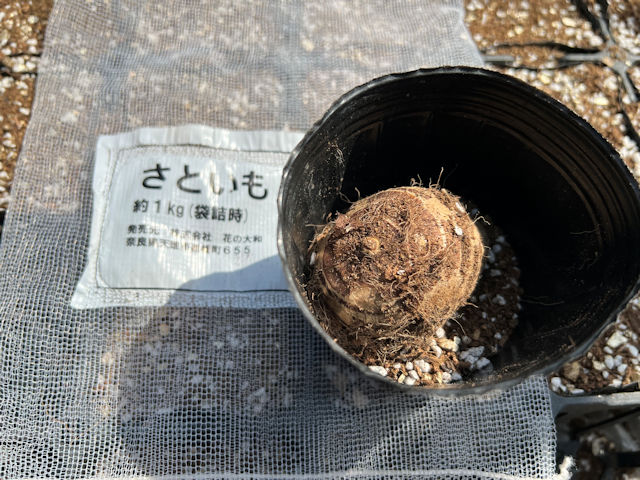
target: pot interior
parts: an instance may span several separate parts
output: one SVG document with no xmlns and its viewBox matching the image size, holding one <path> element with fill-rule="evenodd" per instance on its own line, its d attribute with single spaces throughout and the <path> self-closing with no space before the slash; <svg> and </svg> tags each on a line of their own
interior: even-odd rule
<svg viewBox="0 0 640 480">
<path fill-rule="evenodd" d="M 303 299 L 308 246 L 314 233 L 313 225 L 325 224 L 328 213 L 347 210 L 344 198 L 354 199 L 419 179 L 426 184 L 440 180 L 440 185 L 478 207 L 481 213 L 490 216 L 504 232 L 516 252 L 521 270 L 522 304 L 518 326 L 503 349 L 492 359 L 495 369 L 488 377 L 471 379 L 469 384 L 492 384 L 537 372 L 548 372 L 586 349 L 637 289 L 640 268 L 640 204 L 637 184 L 612 147 L 580 118 L 544 94 L 512 78 L 479 69 L 456 68 L 418 71 L 379 79 L 348 93 L 308 134 L 291 157 L 281 189 L 280 248 L 299 298 Z M 308 318 L 315 322 L 305 302 L 299 302 Z"/>
</svg>

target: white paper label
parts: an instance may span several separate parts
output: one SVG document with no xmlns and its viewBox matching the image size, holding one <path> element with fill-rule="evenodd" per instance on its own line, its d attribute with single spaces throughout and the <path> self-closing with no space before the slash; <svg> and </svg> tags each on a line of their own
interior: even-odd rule
<svg viewBox="0 0 640 480">
<path fill-rule="evenodd" d="M 78 309 L 122 305 L 182 305 L 250 307 L 285 306 L 291 304 L 276 247 L 277 213 L 276 200 L 283 167 L 290 153 L 302 136 L 299 132 L 233 131 L 191 125 L 181 127 L 149 128 L 123 134 L 100 137 L 97 144 L 93 186 L 94 200 L 90 243 L 86 268 L 70 303 Z"/>
</svg>

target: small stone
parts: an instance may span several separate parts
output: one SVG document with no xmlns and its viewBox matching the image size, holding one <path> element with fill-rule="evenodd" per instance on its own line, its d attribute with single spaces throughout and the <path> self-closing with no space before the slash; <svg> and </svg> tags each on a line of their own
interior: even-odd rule
<svg viewBox="0 0 640 480">
<path fill-rule="evenodd" d="M 452 375 L 451 374 L 447 372 L 443 372 L 442 375 L 442 382 L 445 383 L 451 383 L 452 379 Z"/>
<path fill-rule="evenodd" d="M 385 375 L 386 377 L 388 373 L 387 369 L 381 366 L 377 366 L 373 365 L 375 366 L 369 366 L 369 369 L 374 372 L 384 377 Z"/>
<path fill-rule="evenodd" d="M 445 338 L 441 338 L 443 339 L 439 339 L 439 344 L 442 349 L 454 352 L 457 352 L 459 348 L 458 344 L 457 344 L 452 340 Z"/>
<path fill-rule="evenodd" d="M 552 82 L 552 78 L 548 75 L 543 73 L 541 74 L 538 77 L 542 83 L 546 85 L 550 84 Z"/>
<path fill-rule="evenodd" d="M 13 65 L 12 70 L 13 72 L 17 73 L 21 73 L 26 71 L 27 69 L 26 65 L 23 63 L 17 63 Z"/>
<path fill-rule="evenodd" d="M 409 376 L 414 379 L 417 380 L 421 379 L 420 378 L 417 372 L 418 371 L 412 370 L 409 372 Z"/>
<path fill-rule="evenodd" d="M 505 298 L 502 295 L 498 294 L 492 299 L 493 303 L 503 306 L 505 306 L 507 302 Z"/>
<path fill-rule="evenodd" d="M 417 380 L 411 377 L 406 377 L 403 381 L 404 384 L 407 385 L 411 386 L 415 385 L 416 381 Z"/>
<path fill-rule="evenodd" d="M 624 344 L 628 342 L 626 338 L 623 334 L 618 331 L 615 331 L 607 341 L 607 346 L 608 346 L 613 349 L 615 349 Z"/>
<path fill-rule="evenodd" d="M 460 359 L 472 363 L 476 361 L 476 359 L 482 356 L 484 352 L 484 346 L 476 346 L 478 347 L 473 347 L 466 350 L 460 353 Z"/>
<path fill-rule="evenodd" d="M 622 384 L 622 380 L 617 378 L 615 379 L 614 379 L 610 382 L 610 386 L 614 387 L 616 388 L 621 386 Z"/>
<path fill-rule="evenodd" d="M 551 380 L 551 385 L 552 389 L 556 390 L 565 389 L 566 387 L 564 386 L 560 377 L 552 377 Z"/>
<path fill-rule="evenodd" d="M 399 378 L 398 376 L 398 381 L 399 383 L 403 383 L 404 381 L 407 377 L 406 375 L 402 374 L 400 374 Z"/>
<path fill-rule="evenodd" d="M 592 363 L 593 368 L 599 371 L 603 371 L 605 368 L 605 364 L 599 361 L 595 360 L 593 360 Z"/>
<path fill-rule="evenodd" d="M 604 359 L 604 362 L 606 366 L 609 370 L 611 370 L 615 367 L 615 363 L 614 359 L 610 355 L 606 355 Z"/>
<path fill-rule="evenodd" d="M 628 367 L 626 364 L 619 364 L 617 368 L 617 372 L 622 375 L 625 373 Z"/>
<path fill-rule="evenodd" d="M 456 235 L 461 236 L 463 235 L 463 230 L 459 226 L 455 226 L 454 229 L 454 233 L 455 231 Z"/>
<path fill-rule="evenodd" d="M 608 371 L 604 371 L 602 373 L 602 377 L 607 380 L 610 375 Z"/>
<path fill-rule="evenodd" d="M 568 364 L 562 369 L 562 373 L 566 378 L 572 382 L 575 382 L 578 378 L 582 370 L 580 364 L 576 361 L 575 361 Z"/>
<path fill-rule="evenodd" d="M 401 363 L 395 363 L 393 366 L 393 368 L 397 370 L 401 370 L 403 366 Z"/>
<path fill-rule="evenodd" d="M 451 378 L 452 382 L 454 382 L 461 381 L 462 379 L 461 373 L 455 372 L 451 374 Z"/>
<path fill-rule="evenodd" d="M 407 361 L 409 362 L 406 362 L 405 367 L 407 371 L 410 371 L 414 369 L 414 366 L 412 362 L 411 361 Z"/>
<path fill-rule="evenodd" d="M 574 28 L 577 26 L 577 22 L 573 19 L 569 17 L 563 17 L 562 20 L 562 22 L 565 26 Z"/>
<path fill-rule="evenodd" d="M 474 365 L 475 369 L 479 370 L 487 367 L 491 365 L 491 362 L 485 357 L 480 357 Z"/>
<path fill-rule="evenodd" d="M 415 367 L 419 368 L 422 373 L 425 374 L 429 373 L 431 370 L 431 365 L 423 359 L 419 359 L 414 361 L 414 363 Z"/>
<path fill-rule="evenodd" d="M 627 350 L 628 350 L 630 355 L 634 357 L 637 357 L 639 352 L 638 348 L 636 346 L 629 344 L 627 344 Z"/>
<path fill-rule="evenodd" d="M 599 95 L 593 99 L 593 103 L 596 105 L 603 106 L 607 106 L 609 105 L 609 101 L 606 97 Z"/>
<path fill-rule="evenodd" d="M 443 350 L 438 346 L 433 346 L 432 349 L 434 352 L 437 358 L 440 358 L 443 352 Z"/>
<path fill-rule="evenodd" d="M 443 328 L 441 327 L 436 330 L 435 335 L 436 338 L 443 338 L 445 335 L 446 334 Z"/>
<path fill-rule="evenodd" d="M 570 390 L 570 393 L 575 394 L 581 394 L 585 392 L 583 389 L 578 388 L 574 388 Z"/>
<path fill-rule="evenodd" d="M 604 43 L 604 40 L 603 40 L 599 37 L 595 35 L 589 39 L 589 45 L 593 47 L 598 47 Z"/>
<path fill-rule="evenodd" d="M 37 23 L 39 19 L 38 18 L 37 16 L 33 15 L 32 15 L 27 18 L 27 22 L 32 25 Z"/>
</svg>

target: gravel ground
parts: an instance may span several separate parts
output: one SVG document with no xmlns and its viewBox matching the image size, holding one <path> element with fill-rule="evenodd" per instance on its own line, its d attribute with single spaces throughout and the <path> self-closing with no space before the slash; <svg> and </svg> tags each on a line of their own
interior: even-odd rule
<svg viewBox="0 0 640 480">
<path fill-rule="evenodd" d="M 54 0 L 30 0 L 26 1 L 0 2 L 0 125 L 2 136 L 0 143 L 0 233 L 2 226 L 2 219 L 10 201 L 10 188 L 15 166 L 30 115 L 34 91 L 38 63 L 42 49 L 47 20 Z"/>
</svg>

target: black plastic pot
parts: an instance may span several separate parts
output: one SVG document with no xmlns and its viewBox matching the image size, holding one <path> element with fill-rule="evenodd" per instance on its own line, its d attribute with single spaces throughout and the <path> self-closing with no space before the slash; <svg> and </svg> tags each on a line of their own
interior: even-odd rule
<svg viewBox="0 0 640 480">
<path fill-rule="evenodd" d="M 279 250 L 291 290 L 307 319 L 334 349 L 364 373 L 398 385 L 375 374 L 344 351 L 321 328 L 310 310 L 303 287 L 307 273 L 307 250 L 316 225 L 325 223 L 328 213 L 347 209 L 340 193 L 356 199 L 356 187 L 363 197 L 386 188 L 409 184 L 412 178 L 436 182 L 443 168 L 442 185 L 488 214 L 505 232 L 517 254 L 522 271 L 521 284 L 524 290 L 520 323 L 503 349 L 493 358 L 494 374 L 464 383 L 422 390 L 454 393 L 475 392 L 510 385 L 534 373 L 547 373 L 583 353 L 637 291 L 640 274 L 640 193 L 638 185 L 612 146 L 581 118 L 545 94 L 514 78 L 481 69 L 454 67 L 388 75 L 356 88 L 338 100 L 295 148 L 284 172 L 279 198 Z"/>
</svg>

